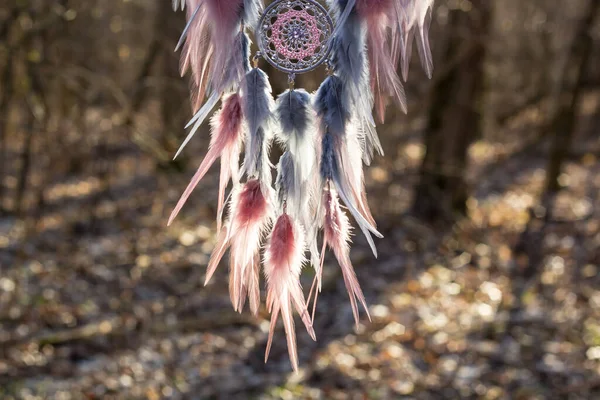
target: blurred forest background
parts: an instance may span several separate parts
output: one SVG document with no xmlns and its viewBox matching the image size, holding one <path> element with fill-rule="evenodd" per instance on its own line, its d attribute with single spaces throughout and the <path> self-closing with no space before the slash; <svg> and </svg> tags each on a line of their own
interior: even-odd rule
<svg viewBox="0 0 600 400">
<path fill-rule="evenodd" d="M 414 56 L 407 89 L 409 114 L 388 108 L 387 122 L 378 129 L 387 153 L 367 169 L 369 200 L 385 239 L 378 240 L 380 259 L 374 260 L 362 236 L 356 236 L 352 256 L 374 319 L 354 331 L 351 310 L 337 263 L 327 258 L 325 285 L 315 323 L 318 343 L 299 330 L 300 374 L 291 374 L 283 331 L 278 329 L 269 363 L 263 363 L 268 315 L 235 314 L 229 303 L 225 265 L 209 287 L 202 288 L 206 264 L 214 244 L 217 172 L 213 169 L 172 227 L 166 228 L 166 218 L 208 148 L 208 131 L 198 134 L 177 162 L 171 161 L 189 119 L 188 78 L 180 78 L 174 48 L 184 24 L 184 14 L 172 12 L 169 0 L 6 0 L 0 6 L 0 399 L 262 398 L 387 399 L 397 398 L 600 399 L 600 0 L 436 0 L 431 34 L 435 68 L 433 80 L 427 80 Z M 305 76 L 299 86 L 316 89 L 319 72 Z M 272 79 L 276 93 L 286 87 L 285 77 Z M 304 287 L 313 279 L 307 270 Z"/>
</svg>

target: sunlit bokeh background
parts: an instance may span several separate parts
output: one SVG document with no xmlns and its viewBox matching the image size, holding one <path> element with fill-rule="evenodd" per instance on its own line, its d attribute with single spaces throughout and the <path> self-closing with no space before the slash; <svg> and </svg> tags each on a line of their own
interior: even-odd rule
<svg viewBox="0 0 600 400">
<path fill-rule="evenodd" d="M 176 161 L 170 160 L 186 133 L 183 128 L 190 116 L 188 77 L 180 78 L 174 48 L 185 23 L 183 13 L 173 13 L 169 0 L 6 0 L 0 4 L 0 399 L 397 399 L 501 399 L 600 398 L 600 3 L 595 0 L 436 0 L 431 31 L 435 67 L 433 79 L 426 79 L 415 51 L 407 85 L 408 116 L 392 106 L 378 129 L 386 153 L 366 169 L 369 202 L 384 238 L 377 241 L 380 257 L 374 259 L 363 236 L 356 235 L 351 255 L 368 302 L 372 321 L 363 316 L 357 331 L 338 265 L 329 255 L 315 323 L 317 343 L 298 327 L 300 373 L 291 373 L 283 329 L 278 327 L 269 362 L 263 363 L 269 316 L 264 307 L 258 317 L 234 312 L 229 302 L 226 265 L 221 266 L 211 284 L 203 288 L 206 265 L 214 244 L 218 172 L 213 168 L 170 228 L 166 218 L 207 150 L 209 133 L 205 126 Z M 320 70 L 301 77 L 297 85 L 315 91 L 325 72 Z M 287 79 L 264 64 L 277 94 L 287 87 Z M 314 274 L 308 267 L 301 280 L 307 290 Z"/>
</svg>

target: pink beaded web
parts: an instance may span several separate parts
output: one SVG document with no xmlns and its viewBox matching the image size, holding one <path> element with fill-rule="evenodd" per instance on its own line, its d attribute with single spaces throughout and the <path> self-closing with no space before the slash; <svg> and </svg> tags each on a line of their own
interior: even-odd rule
<svg viewBox="0 0 600 400">
<path fill-rule="evenodd" d="M 333 28 L 333 24 L 326 9 L 318 2 L 313 0 L 277 0 L 270 4 L 261 17 L 257 32 L 260 55 L 279 70 L 292 74 L 307 72 L 321 65 L 327 58 L 330 48 L 330 38 Z"/>
<path fill-rule="evenodd" d="M 320 40 L 321 33 L 317 25 L 315 17 L 310 15 L 304 10 L 292 10 L 280 15 L 272 27 L 272 40 L 277 51 L 285 57 L 293 59 L 302 59 L 314 55 L 317 48 L 321 45 Z"/>
</svg>

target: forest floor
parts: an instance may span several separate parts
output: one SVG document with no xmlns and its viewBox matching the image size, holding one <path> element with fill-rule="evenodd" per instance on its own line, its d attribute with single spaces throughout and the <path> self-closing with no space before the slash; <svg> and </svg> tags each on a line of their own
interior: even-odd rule
<svg viewBox="0 0 600 400">
<path fill-rule="evenodd" d="M 282 327 L 278 327 L 269 361 L 263 362 L 269 319 L 264 309 L 258 317 L 233 312 L 229 300 L 225 264 L 220 267 L 210 285 L 203 287 L 205 267 L 215 242 L 216 173 L 213 169 L 172 227 L 166 228 L 166 218 L 195 165 L 190 161 L 184 174 L 161 170 L 129 146 L 107 158 L 109 177 L 95 173 L 59 176 L 45 188 L 43 212 L 32 212 L 28 219 L 0 218 L 0 397 L 4 399 L 110 399 L 161 398 L 288 399 L 305 398 L 342 399 L 439 398 L 526 399 L 566 398 L 585 399 L 600 397 L 600 171 L 598 153 L 584 151 L 569 162 L 561 179 L 565 189 L 559 194 L 550 220 L 545 223 L 538 202 L 544 179 L 545 154 L 536 150 L 479 142 L 472 149 L 473 165 L 469 172 L 474 194 L 468 201 L 468 216 L 451 226 L 423 224 L 407 213 L 422 148 L 416 139 L 388 146 L 387 157 L 368 170 L 369 198 L 385 238 L 378 241 L 380 259 L 373 258 L 364 239 L 357 235 L 351 255 L 369 305 L 372 322 L 364 314 L 356 331 L 349 302 L 335 259 L 327 257 L 324 287 L 315 319 L 316 343 L 297 325 L 300 373 L 291 373 Z M 309 286 L 313 275 L 308 270 L 303 277 L 303 287 Z"/>
</svg>

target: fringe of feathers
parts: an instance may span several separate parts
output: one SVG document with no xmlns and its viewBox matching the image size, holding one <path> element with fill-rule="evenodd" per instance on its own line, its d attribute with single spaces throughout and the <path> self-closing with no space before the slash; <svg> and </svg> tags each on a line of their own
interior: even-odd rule
<svg viewBox="0 0 600 400">
<path fill-rule="evenodd" d="M 350 259 L 351 225 L 342 203 L 365 236 L 375 256 L 377 252 L 373 236 L 381 238 L 367 201 L 362 164 L 369 164 L 375 151 L 383 155 L 383 147 L 376 133 L 373 111 L 382 122 L 390 97 L 406 112 L 406 101 L 401 79 L 396 72 L 400 68 L 403 80 L 407 79 L 413 39 L 417 40 L 417 47 L 426 75 L 431 76 L 433 66 L 428 36 L 434 0 L 327 0 L 335 15 L 336 22 L 330 44 L 332 49 L 330 59 L 333 70 L 314 94 L 301 90 L 288 89 L 274 100 L 268 77 L 264 71 L 250 66 L 250 39 L 245 30 L 253 31 L 264 7 L 262 0 L 172 0 L 173 9 L 187 11 L 187 22 L 177 47 L 182 49 L 181 72 L 191 74 L 193 116 L 186 127 L 191 129 L 174 157 L 180 153 L 220 101 L 221 107 L 210 120 L 211 138 L 207 154 L 179 200 L 168 221 L 170 225 L 193 191 L 217 159 L 221 158 L 217 216 L 218 239 L 207 268 L 205 284 L 210 281 L 226 251 L 230 249 L 229 290 L 234 310 L 241 312 L 247 300 L 251 311 L 256 316 L 260 306 L 260 267 L 266 279 L 266 304 L 271 316 L 265 362 L 270 352 L 277 321 L 281 317 L 286 335 L 290 360 L 294 371 L 299 367 L 293 313 L 298 314 L 311 338 L 316 339 L 313 324 L 318 295 L 321 290 L 325 250 L 330 248 L 339 263 L 355 321 L 358 327 L 360 303 L 370 319 L 365 298 Z M 315 277 L 306 300 L 300 281 L 301 270 L 309 263 L 315 268 Z M 269 153 L 273 140 L 284 150 L 276 167 L 274 187 Z M 232 188 L 227 198 L 225 193 L 231 180 Z M 223 224 L 222 215 L 226 208 L 228 216 Z M 322 248 L 317 244 L 322 231 Z M 312 299 L 312 318 L 308 310 Z"/>
</svg>

